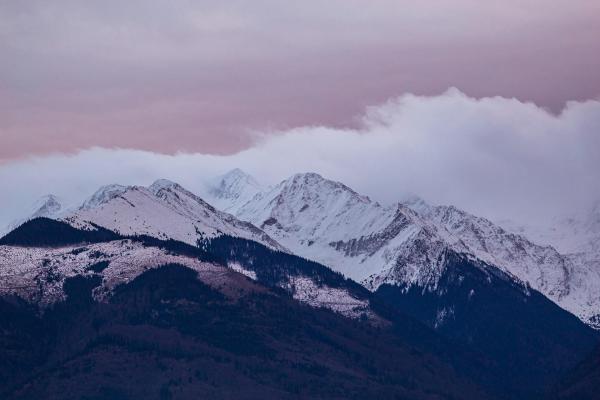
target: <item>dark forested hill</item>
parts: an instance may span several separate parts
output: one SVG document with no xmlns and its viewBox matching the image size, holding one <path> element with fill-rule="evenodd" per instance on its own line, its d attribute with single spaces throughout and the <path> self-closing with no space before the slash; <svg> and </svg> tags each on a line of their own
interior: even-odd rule
<svg viewBox="0 0 600 400">
<path fill-rule="evenodd" d="M 0 245 L 7 245 L 29 247 L 42 247 L 61 246 L 82 243 L 92 243 L 103 242 L 117 239 L 120 236 L 113 232 L 97 226 L 95 230 L 83 230 L 75 228 L 70 225 L 63 222 L 43 217 L 38 217 L 24 223 L 0 239 Z"/>
<path fill-rule="evenodd" d="M 37 319 L 22 302 L 2 300 L 0 320 L 2 326 L 0 371 L 3 399 L 157 399 L 230 398 L 249 399 L 278 398 L 289 399 L 328 398 L 471 399 L 486 398 L 480 390 L 435 355 L 418 349 L 387 330 L 345 318 L 328 311 L 309 308 L 270 290 L 257 290 L 233 300 L 195 279 L 195 271 L 176 265 L 167 265 L 159 269 L 147 272 L 117 290 L 108 304 L 91 301 L 90 290 L 98 282 L 80 277 L 69 280 L 64 284 L 69 299 Z"/>
<path fill-rule="evenodd" d="M 375 294 L 400 311 L 416 318 L 453 342 L 485 354 L 489 361 L 488 372 L 491 379 L 487 384 L 493 386 L 498 394 L 506 398 L 540 398 L 571 368 L 591 351 L 598 342 L 597 333 L 537 291 L 519 284 L 497 269 L 454 253 L 446 254 L 447 265 L 436 289 L 382 285 Z"/>
<path fill-rule="evenodd" d="M 580 363 L 571 371 L 569 371 L 561 381 L 553 388 L 551 396 L 548 397 L 553 400 L 595 400 L 599 398 L 600 380 L 600 346 L 598 346 Z"/>
</svg>

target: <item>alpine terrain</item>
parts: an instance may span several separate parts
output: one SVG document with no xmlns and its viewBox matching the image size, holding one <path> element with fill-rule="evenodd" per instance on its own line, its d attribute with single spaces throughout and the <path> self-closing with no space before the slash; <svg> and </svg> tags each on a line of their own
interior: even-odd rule
<svg viewBox="0 0 600 400">
<path fill-rule="evenodd" d="M 297 174 L 271 187 L 265 187 L 239 169 L 208 181 L 204 199 L 174 182 L 160 179 L 148 187 L 113 185 L 102 187 L 76 207 L 63 207 L 54 195 L 45 197 L 0 240 L 0 290 L 3 331 L 3 397 L 11 398 L 62 397 L 66 382 L 92 382 L 88 385 L 71 385 L 75 398 L 141 398 L 157 394 L 174 397 L 253 398 L 266 395 L 278 398 L 488 398 L 493 399 L 546 398 L 560 382 L 571 382 L 598 345 L 598 336 L 592 328 L 595 303 L 585 303 L 586 286 L 573 279 L 582 272 L 569 254 L 563 255 L 549 245 L 541 245 L 452 206 L 431 206 L 415 196 L 392 205 L 380 204 L 342 184 L 313 173 Z M 134 382 L 156 375 L 149 387 Z"/>
</svg>

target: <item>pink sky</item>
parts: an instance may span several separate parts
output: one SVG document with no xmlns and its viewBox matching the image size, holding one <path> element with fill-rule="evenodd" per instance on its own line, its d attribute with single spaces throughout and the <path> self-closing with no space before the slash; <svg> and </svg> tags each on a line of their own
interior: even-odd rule
<svg viewBox="0 0 600 400">
<path fill-rule="evenodd" d="M 70 152 L 95 146 L 143 149 L 163 153 L 185 152 L 230 153 L 252 146 L 253 131 L 270 132 L 296 126 L 314 125 L 353 126 L 363 109 L 404 93 L 439 94 L 453 85 L 469 95 L 515 97 L 559 112 L 566 101 L 597 98 L 600 93 L 600 5 L 597 0 L 546 1 L 536 0 L 508 0 L 492 5 L 479 1 L 382 1 L 337 0 L 326 2 L 232 1 L 167 2 L 129 1 L 106 1 L 85 7 L 78 1 L 61 0 L 51 1 L 0 2 L 0 161 L 53 152 Z"/>
</svg>

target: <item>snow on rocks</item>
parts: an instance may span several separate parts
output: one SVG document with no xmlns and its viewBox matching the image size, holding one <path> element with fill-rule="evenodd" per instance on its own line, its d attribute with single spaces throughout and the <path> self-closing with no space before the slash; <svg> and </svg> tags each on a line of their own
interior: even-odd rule
<svg viewBox="0 0 600 400">
<path fill-rule="evenodd" d="M 197 272 L 199 280 L 233 298 L 249 292 L 264 292 L 266 288 L 256 283 L 256 273 L 245 269 L 235 262 L 225 267 L 202 261 L 195 258 L 173 254 L 160 248 L 145 246 L 138 242 L 127 239 L 81 246 L 68 246 L 57 248 L 38 248 L 11 246 L 0 246 L 0 296 L 14 295 L 39 306 L 42 310 L 55 303 L 65 300 L 63 285 L 66 279 L 78 276 L 101 276 L 101 284 L 93 289 L 92 296 L 97 301 L 107 301 L 117 286 L 130 282 L 146 271 L 168 264 L 177 264 L 185 266 Z M 367 317 L 374 320 L 379 319 L 369 308 L 368 301 L 356 299 L 343 289 L 336 289 L 318 285 L 308 277 L 291 277 L 289 283 L 284 287 L 294 299 L 314 307 L 323 307 L 351 318 Z"/>
<path fill-rule="evenodd" d="M 257 276 L 255 271 L 248 270 L 244 268 L 240 264 L 235 262 L 232 262 L 228 264 L 229 268 L 243 275 L 244 275 L 253 280 L 257 280 Z"/>
<path fill-rule="evenodd" d="M 247 222 L 240 221 L 231 215 L 217 210 L 197 196 L 173 182 L 166 180 L 158 180 L 149 187 L 134 186 L 128 187 L 113 185 L 102 188 L 76 210 L 66 214 L 60 218 L 75 227 L 82 229 L 92 229 L 97 225 L 124 235 L 147 235 L 162 239 L 172 239 L 195 245 L 200 240 L 225 234 L 256 241 L 272 248 L 283 250 L 280 245 L 259 229 Z"/>
<path fill-rule="evenodd" d="M 309 278 L 302 276 L 295 276 L 290 278 L 288 283 L 284 288 L 292 293 L 293 298 L 314 307 L 321 307 L 326 308 L 343 315 L 352 318 L 362 318 L 377 319 L 378 317 L 370 310 L 368 300 L 357 299 L 345 290 L 338 288 L 334 288 L 324 285 L 319 285 Z"/>
<path fill-rule="evenodd" d="M 400 205 L 383 206 L 357 193 L 341 183 L 328 180 L 315 173 L 295 175 L 270 189 L 258 194 L 238 210 L 237 216 L 260 227 L 272 237 L 298 255 L 317 261 L 375 290 L 382 284 L 416 285 L 433 289 L 444 268 L 443 253 L 448 249 L 471 256 L 500 269 L 521 282 L 525 282 L 586 322 L 593 324 L 593 318 L 600 320 L 600 256 L 594 257 L 595 252 L 568 254 L 561 254 L 553 246 L 536 244 L 524 236 L 506 230 L 486 219 L 475 216 L 452 206 L 432 206 L 416 196 L 409 196 Z M 593 222 L 600 218 L 586 217 L 587 223 L 576 230 L 590 236 L 595 226 Z M 597 244 L 599 240 L 585 240 Z"/>
<path fill-rule="evenodd" d="M 376 289 L 378 282 L 400 280 L 417 284 L 435 285 L 438 274 L 431 274 L 432 269 L 441 267 L 433 264 L 447 246 L 453 246 L 461 250 L 465 250 L 459 241 L 443 240 L 436 227 L 405 206 L 397 205 L 386 207 L 354 191 L 341 183 L 327 180 L 316 173 L 295 175 L 266 192 L 256 196 L 238 211 L 237 216 L 259 226 L 272 237 L 298 255 L 317 261 L 357 281 L 364 283 L 370 282 L 370 289 Z M 385 277 L 376 278 L 384 273 Z"/>
<path fill-rule="evenodd" d="M 13 294 L 33 303 L 39 304 L 42 308 L 58 301 L 64 300 L 63 284 L 65 279 L 79 275 L 86 276 L 97 274 L 102 275 L 102 285 L 94 290 L 94 296 L 98 301 L 106 298 L 118 284 L 127 283 L 147 270 L 171 263 L 180 264 L 205 274 L 211 271 L 221 271 L 225 269 L 191 258 L 169 254 L 160 248 L 147 247 L 127 239 L 112 242 L 93 244 L 85 246 L 70 246 L 58 248 L 28 248 L 12 246 L 0 246 L 0 294 Z"/>
</svg>

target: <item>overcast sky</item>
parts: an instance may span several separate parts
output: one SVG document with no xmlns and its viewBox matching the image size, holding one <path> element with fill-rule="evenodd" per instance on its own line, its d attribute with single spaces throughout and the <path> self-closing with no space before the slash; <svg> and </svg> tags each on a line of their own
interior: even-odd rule
<svg viewBox="0 0 600 400">
<path fill-rule="evenodd" d="M 194 187 L 207 176 L 239 166 L 270 182 L 294 172 L 313 170 L 344 181 L 382 201 L 392 201 L 405 192 L 416 193 L 435 203 L 452 203 L 489 217 L 540 218 L 575 207 L 579 209 L 599 197 L 600 143 L 600 2 L 596 0 L 414 1 L 360 0 L 301 1 L 156 1 L 0 0 L 0 183 L 11 188 L 0 193 L 0 224 L 37 197 L 50 191 L 73 199 L 91 193 L 99 184 L 113 182 L 146 184 L 162 175 Z"/>
<path fill-rule="evenodd" d="M 231 153 L 252 145 L 252 132 L 309 125 L 352 126 L 366 107 L 406 93 L 437 95 L 453 86 L 474 97 L 495 96 L 514 97 L 559 111 L 567 100 L 585 100 L 600 95 L 600 0 L 505 0 L 501 1 L 457 0 L 404 1 L 400 0 L 252 1 L 105 0 L 101 1 L 59 0 L 0 1 L 0 136 L 0 160 L 58 151 L 73 151 L 94 146 L 142 149 L 163 153 L 186 152 Z"/>
</svg>

